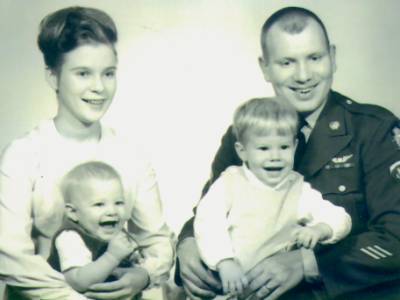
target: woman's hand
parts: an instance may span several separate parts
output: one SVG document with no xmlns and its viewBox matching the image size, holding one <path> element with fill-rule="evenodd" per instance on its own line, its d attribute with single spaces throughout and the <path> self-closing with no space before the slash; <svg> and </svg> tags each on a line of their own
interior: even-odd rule
<svg viewBox="0 0 400 300">
<path fill-rule="evenodd" d="M 92 285 L 89 289 L 85 294 L 86 297 L 96 299 L 117 299 L 131 297 L 139 293 L 148 285 L 149 281 L 149 276 L 146 270 L 140 267 L 135 267 L 131 268 L 117 269 L 120 271 L 118 275 L 119 279 L 112 282 L 100 283 Z"/>
<path fill-rule="evenodd" d="M 188 297 L 195 300 L 198 299 L 211 299 L 216 296 L 216 292 L 221 290 L 221 286 L 218 280 L 203 263 L 200 258 L 195 240 L 194 238 L 187 238 L 179 244 L 177 251 L 180 267 L 180 274 L 182 281 L 183 287 Z"/>
<path fill-rule="evenodd" d="M 248 294 L 253 294 L 252 300 L 253 299 L 276 300 L 284 293 L 298 285 L 304 277 L 304 271 L 302 258 L 300 250 L 295 250 L 288 252 L 278 254 L 264 259 L 249 271 L 246 276 L 249 281 Z"/>
</svg>

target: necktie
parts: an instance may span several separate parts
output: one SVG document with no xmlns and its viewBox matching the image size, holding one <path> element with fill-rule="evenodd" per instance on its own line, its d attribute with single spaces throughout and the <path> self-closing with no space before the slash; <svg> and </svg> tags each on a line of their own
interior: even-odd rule
<svg viewBox="0 0 400 300">
<path fill-rule="evenodd" d="M 304 118 L 300 117 L 299 120 L 299 125 L 297 135 L 298 142 L 297 147 L 295 152 L 294 163 L 294 169 L 297 171 L 303 156 L 305 152 L 306 144 L 306 139 L 304 134 L 301 129 L 305 126 L 307 125 L 307 123 Z"/>
</svg>

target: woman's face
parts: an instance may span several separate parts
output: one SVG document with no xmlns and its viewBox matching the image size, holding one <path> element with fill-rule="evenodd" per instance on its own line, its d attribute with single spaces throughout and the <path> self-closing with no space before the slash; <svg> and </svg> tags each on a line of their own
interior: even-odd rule
<svg viewBox="0 0 400 300">
<path fill-rule="evenodd" d="M 55 74 L 51 75 L 52 79 L 52 86 L 57 90 L 59 103 L 57 118 L 62 119 L 72 125 L 77 122 L 86 125 L 90 125 L 99 121 L 108 109 L 114 96 L 116 89 L 116 74 L 117 58 L 113 48 L 109 45 L 103 44 L 87 44 L 78 47 L 64 55 L 62 64 L 59 71 Z"/>
</svg>

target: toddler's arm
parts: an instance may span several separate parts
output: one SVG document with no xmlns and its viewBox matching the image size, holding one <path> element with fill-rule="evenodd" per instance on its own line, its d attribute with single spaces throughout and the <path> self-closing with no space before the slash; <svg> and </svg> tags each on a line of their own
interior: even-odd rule
<svg viewBox="0 0 400 300">
<path fill-rule="evenodd" d="M 333 231 L 330 226 L 325 223 L 318 223 L 311 226 L 306 226 L 302 227 L 295 231 L 294 235 L 295 241 L 298 247 L 304 247 L 309 249 L 313 249 L 317 243 L 321 241 L 326 240 L 332 237 Z"/>
<path fill-rule="evenodd" d="M 245 276 L 240 264 L 233 259 L 224 259 L 217 264 L 217 268 L 222 284 L 224 294 L 228 294 L 235 295 L 241 294 L 248 284 L 247 278 Z"/>
<path fill-rule="evenodd" d="M 121 262 L 126 257 L 134 251 L 136 245 L 132 243 L 124 233 L 120 232 L 112 238 L 105 253 L 96 260 L 81 267 L 72 268 L 64 272 L 66 280 L 74 289 L 80 292 L 85 292 L 92 284 L 104 282 L 105 280 Z"/>
</svg>

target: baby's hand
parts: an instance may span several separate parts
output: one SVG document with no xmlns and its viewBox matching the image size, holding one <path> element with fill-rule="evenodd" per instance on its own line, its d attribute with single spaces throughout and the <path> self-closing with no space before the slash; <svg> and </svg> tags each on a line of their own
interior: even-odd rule
<svg viewBox="0 0 400 300">
<path fill-rule="evenodd" d="M 126 257 L 132 253 L 136 247 L 136 245 L 130 241 L 130 240 L 126 234 L 122 232 L 119 232 L 111 239 L 108 245 L 107 252 L 110 254 L 119 261 L 121 261 Z"/>
<path fill-rule="evenodd" d="M 332 234 L 332 230 L 328 225 L 321 223 L 311 226 L 306 226 L 299 229 L 294 233 L 295 241 L 298 247 L 302 247 L 310 249 L 314 248 L 318 242 L 329 238 Z"/>
<path fill-rule="evenodd" d="M 241 294 L 248 284 L 248 280 L 247 280 L 241 267 L 235 260 L 231 259 L 225 259 L 218 263 L 217 267 L 222 284 L 224 294 L 228 294 L 235 295 Z"/>
</svg>

